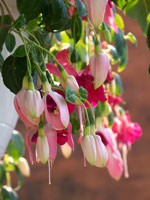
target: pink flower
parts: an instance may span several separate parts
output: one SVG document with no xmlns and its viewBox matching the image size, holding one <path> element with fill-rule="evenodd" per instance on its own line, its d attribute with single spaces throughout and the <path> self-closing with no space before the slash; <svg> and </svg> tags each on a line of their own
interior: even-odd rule
<svg viewBox="0 0 150 200">
<path fill-rule="evenodd" d="M 93 135 L 86 135 L 82 137 L 81 140 L 81 147 L 84 155 L 87 161 L 92 165 L 94 165 L 96 160 L 96 155 L 97 157 L 96 152 L 96 147 L 95 140 Z"/>
<path fill-rule="evenodd" d="M 44 98 L 45 106 L 45 113 L 46 119 L 53 127 L 54 128 L 58 130 L 64 129 L 68 126 L 69 122 L 69 114 L 67 105 L 65 99 L 61 95 L 56 92 L 52 91 L 49 91 L 43 98 Z"/>
<path fill-rule="evenodd" d="M 116 24 L 115 17 L 113 11 L 113 3 L 109 0 L 108 0 L 108 4 L 107 2 L 105 13 L 104 16 L 104 22 L 110 26 L 117 34 L 118 32 L 117 25 Z"/>
<path fill-rule="evenodd" d="M 116 134 L 117 132 L 117 139 L 122 143 L 131 143 L 131 144 L 135 142 L 135 140 L 140 139 L 138 138 L 142 135 L 142 131 L 141 128 L 138 123 L 134 122 L 135 123 L 131 122 L 130 115 L 125 113 L 121 115 L 120 119 L 116 118 L 115 117 L 114 123 L 112 127 L 112 131 L 113 129 Z"/>
<path fill-rule="evenodd" d="M 109 59 L 107 55 L 103 53 L 99 53 L 95 55 L 93 55 L 90 59 L 90 72 L 91 74 L 94 78 L 94 88 L 96 89 L 98 88 L 103 84 L 107 77 L 109 69 L 110 63 L 109 64 Z"/>
<path fill-rule="evenodd" d="M 14 103 L 16 110 L 18 113 L 21 119 L 26 125 L 32 127 L 30 126 L 37 125 L 39 123 L 39 119 L 41 114 L 43 113 L 44 109 L 44 104 L 43 99 L 42 99 L 39 91 L 37 90 L 27 90 L 21 89 L 18 94 L 15 96 Z"/>
<path fill-rule="evenodd" d="M 95 135 L 94 138 L 95 138 L 96 150 L 96 160 L 94 164 L 96 167 L 105 167 L 106 164 L 108 159 L 108 153 L 106 148 L 101 139 L 102 138 L 97 135 Z"/>
<path fill-rule="evenodd" d="M 108 151 L 108 161 L 106 166 L 111 177 L 115 179 L 115 180 L 119 180 L 122 175 L 123 171 L 123 163 L 120 152 L 117 149 L 113 152 L 108 148 L 107 147 Z"/>
<path fill-rule="evenodd" d="M 92 75 L 90 75 L 89 68 L 88 66 L 85 70 L 81 70 L 78 74 L 76 70 L 70 62 L 68 58 L 68 55 L 71 53 L 67 50 L 62 50 L 64 51 L 60 51 L 56 56 L 57 59 L 67 72 L 69 75 L 73 75 L 76 79 L 78 83 L 78 85 L 84 87 L 88 92 L 88 96 L 87 100 L 93 105 L 91 106 L 96 106 L 99 100 L 102 102 L 106 101 L 106 99 L 103 86 L 101 86 L 95 90 L 93 84 L 94 79 Z M 53 74 L 57 76 L 61 79 L 61 76 L 59 71 L 57 67 L 54 65 L 50 63 L 47 63 L 46 65 L 48 70 Z M 70 106 L 70 110 L 73 110 L 74 106 L 75 105 L 71 106 L 69 105 L 71 104 L 67 104 Z"/>
<path fill-rule="evenodd" d="M 84 1 L 87 11 L 89 18 L 94 27 L 98 29 L 101 24 L 103 20 L 105 9 L 106 5 L 108 0 L 84 0 Z"/>
</svg>

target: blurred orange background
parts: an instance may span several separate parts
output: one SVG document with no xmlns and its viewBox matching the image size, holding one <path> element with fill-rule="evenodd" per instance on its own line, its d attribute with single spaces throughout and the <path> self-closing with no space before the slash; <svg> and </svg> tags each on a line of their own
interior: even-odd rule
<svg viewBox="0 0 150 200">
<path fill-rule="evenodd" d="M 87 165 L 86 169 L 83 166 L 83 158 L 80 146 L 76 142 L 75 149 L 70 158 L 67 160 L 61 155 L 60 150 L 58 154 L 52 170 L 51 169 L 52 179 L 52 185 L 48 185 L 48 169 L 47 165 L 37 164 L 35 163 L 31 168 L 31 175 L 29 178 L 25 178 L 23 187 L 19 192 L 19 199 L 22 200 L 90 200 L 126 200 L 124 199 L 133 200 L 150 200 L 150 76 L 147 75 L 148 67 L 150 63 L 150 55 L 146 46 L 146 40 L 139 26 L 136 21 L 124 16 L 125 24 L 125 33 L 132 32 L 137 37 L 138 47 L 136 48 L 130 43 L 128 41 L 129 53 L 129 61 L 126 70 L 121 73 L 122 81 L 123 79 L 124 92 L 123 97 L 126 103 L 125 108 L 130 111 L 132 121 L 137 121 L 142 127 L 143 131 L 143 135 L 140 140 L 135 143 L 128 155 L 128 163 L 130 176 L 129 180 L 122 177 L 119 182 L 113 180 L 109 175 L 106 169 L 101 169 Z M 19 121 L 16 128 L 25 136 L 26 131 L 24 125 Z M 29 162 L 28 154 L 26 150 L 26 156 Z"/>
</svg>

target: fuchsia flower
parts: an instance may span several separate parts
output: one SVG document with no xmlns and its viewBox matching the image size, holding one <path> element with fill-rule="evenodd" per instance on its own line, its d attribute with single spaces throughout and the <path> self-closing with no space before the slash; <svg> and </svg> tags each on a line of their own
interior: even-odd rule
<svg viewBox="0 0 150 200">
<path fill-rule="evenodd" d="M 58 53 L 56 57 L 57 57 L 57 59 L 67 72 L 69 75 L 73 75 L 77 81 L 79 86 L 81 86 L 85 88 L 88 92 L 88 96 L 87 100 L 93 105 L 91 106 L 96 106 L 99 100 L 102 102 L 106 101 L 106 99 L 103 86 L 101 86 L 95 90 L 93 84 L 93 82 L 94 80 L 92 75 L 90 75 L 89 68 L 88 66 L 86 70 L 81 70 L 78 74 L 76 70 L 70 62 L 68 58 L 68 55 L 71 53 L 67 50 L 63 50 Z M 46 65 L 48 70 L 52 73 L 57 76 L 61 79 L 61 76 L 59 71 L 57 67 L 54 65 L 50 63 L 47 63 Z"/>
<path fill-rule="evenodd" d="M 108 159 L 108 153 L 106 148 L 101 139 L 102 138 L 97 135 L 93 136 L 95 137 L 96 151 L 96 160 L 94 164 L 96 167 L 105 167 L 106 164 Z"/>
<path fill-rule="evenodd" d="M 89 18 L 94 27 L 98 29 L 101 24 L 103 20 L 105 9 L 106 5 L 108 0 L 84 0 L 84 1 L 87 11 Z"/>
<path fill-rule="evenodd" d="M 58 94 L 57 92 L 51 91 L 50 91 L 43 97 L 45 105 L 45 113 L 46 119 L 55 129 L 59 130 L 63 129 L 67 127 L 69 123 L 69 114 L 67 104 L 65 100 L 62 95 Z"/>
<path fill-rule="evenodd" d="M 118 149 L 116 149 L 116 150 L 112 152 L 109 148 L 107 148 L 108 152 L 108 159 L 107 166 L 106 164 L 109 173 L 112 178 L 116 179 L 114 180 L 119 180 L 122 175 L 123 171 L 123 162 L 121 156 L 121 155 Z"/>
<path fill-rule="evenodd" d="M 95 55 L 93 55 L 90 59 L 90 72 L 91 74 L 94 78 L 94 88 L 96 89 L 98 88 L 103 84 L 107 77 L 110 65 L 110 63 L 109 59 L 107 55 L 103 53 L 99 53 Z"/>
<path fill-rule="evenodd" d="M 106 166 L 110 175 L 111 175 L 113 179 L 119 180 L 122 174 L 123 170 L 123 161 L 121 157 L 121 155 L 118 149 L 117 148 L 116 136 L 114 134 L 111 129 L 107 128 L 102 128 L 101 125 L 98 129 L 98 132 L 97 130 L 96 135 L 100 136 L 103 143 L 106 146 L 108 154 L 108 160 Z"/>
<path fill-rule="evenodd" d="M 113 11 L 113 3 L 109 0 L 108 1 L 108 3 L 107 3 L 105 12 L 104 17 L 104 22 L 110 26 L 116 33 L 118 33 L 118 29 L 116 24 L 115 17 Z"/>
<path fill-rule="evenodd" d="M 43 99 L 42 99 L 39 91 L 37 90 L 29 90 L 21 89 L 15 97 L 14 102 L 14 103 L 16 110 L 19 115 L 21 119 L 25 124 L 26 125 L 30 127 L 39 123 L 40 115 L 43 113 L 44 109 L 44 104 Z"/>
<path fill-rule="evenodd" d="M 131 144 L 135 142 L 135 140 L 139 139 L 139 138 L 142 134 L 142 132 L 141 128 L 138 123 L 134 122 L 135 123 L 131 122 L 130 115 L 125 113 L 121 115 L 120 119 L 116 118 L 114 119 L 114 123 L 112 127 L 112 129 L 116 134 L 117 132 L 117 139 L 122 143 L 131 143 Z"/>
<path fill-rule="evenodd" d="M 95 140 L 93 135 L 86 135 L 82 137 L 81 140 L 81 147 L 84 155 L 87 161 L 92 165 L 94 165 L 96 160 L 96 155 L 97 157 L 96 152 L 96 147 Z"/>
</svg>

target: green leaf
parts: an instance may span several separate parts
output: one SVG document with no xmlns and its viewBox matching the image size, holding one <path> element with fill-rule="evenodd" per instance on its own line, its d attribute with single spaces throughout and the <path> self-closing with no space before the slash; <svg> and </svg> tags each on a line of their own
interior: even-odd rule
<svg viewBox="0 0 150 200">
<path fill-rule="evenodd" d="M 0 162 L 0 188 L 4 183 L 5 177 L 6 175 L 5 168 L 2 162 Z"/>
<path fill-rule="evenodd" d="M 65 30 L 70 28 L 70 21 L 68 15 L 68 10 L 65 3 L 61 0 L 51 0 L 48 5 L 47 5 L 45 10 L 43 12 L 43 21 L 45 24 L 47 30 L 52 32 L 53 31 L 60 31 Z"/>
<path fill-rule="evenodd" d="M 15 57 L 11 55 L 4 61 L 2 68 L 2 73 L 3 81 L 7 88 L 11 91 L 16 94 L 22 87 L 22 81 L 24 76 L 25 76 L 27 68 L 26 59 L 26 57 L 18 58 L 20 57 Z"/>
<path fill-rule="evenodd" d="M 135 45 L 133 46 L 137 46 L 137 41 L 135 36 L 130 32 L 126 35 L 125 34 L 125 39 L 127 39 Z"/>
<path fill-rule="evenodd" d="M 79 94 L 82 98 L 87 99 L 88 93 L 86 89 L 81 86 L 80 86 L 79 90 Z"/>
<path fill-rule="evenodd" d="M 23 176 L 21 172 L 20 170 L 19 172 L 19 168 L 16 166 L 15 168 L 17 176 L 18 176 L 18 184 L 16 188 L 15 189 L 16 191 L 20 189 L 22 187 L 23 183 Z"/>
<path fill-rule="evenodd" d="M 67 102 L 71 102 L 69 103 L 75 104 L 76 98 L 74 91 L 71 87 L 67 86 L 66 89 L 65 93 L 66 91 L 66 97 L 65 97 Z"/>
<path fill-rule="evenodd" d="M 6 38 L 7 34 L 9 30 L 9 28 L 0 28 L 0 53 L 2 50 L 2 48 Z M 0 16 L 0 23 L 1 21 L 0 25 L 11 25 L 11 21 L 12 23 L 10 16 L 8 15 L 4 15 L 6 16 L 1 17 L 3 16 Z"/>
<path fill-rule="evenodd" d="M 27 20 L 28 21 L 29 21 L 35 18 L 40 15 L 40 14 L 42 11 L 47 5 L 47 0 L 17 0 L 17 6 L 20 13 L 25 15 L 25 17 Z"/>
<path fill-rule="evenodd" d="M 17 30 L 18 29 L 24 26 L 26 22 L 26 19 L 24 15 L 25 14 L 21 14 L 16 20 L 13 24 L 13 28 L 14 26 Z"/>
<path fill-rule="evenodd" d="M 16 44 L 16 40 L 13 34 L 9 33 L 8 32 L 6 39 L 5 38 L 5 43 L 6 47 L 9 52 L 12 52 Z"/>
<path fill-rule="evenodd" d="M 109 124 L 109 126 L 112 126 L 114 122 L 114 115 L 112 111 L 108 116 Z"/>
<path fill-rule="evenodd" d="M 13 54 L 13 56 L 18 57 L 25 57 L 26 56 L 25 49 L 24 45 L 20 45 L 15 51 Z"/>
<path fill-rule="evenodd" d="M 118 14 L 116 12 L 115 17 L 116 21 L 116 25 L 121 29 L 124 29 L 124 23 L 122 17 Z"/>
<path fill-rule="evenodd" d="M 115 78 L 116 86 L 116 96 L 121 95 L 119 94 L 123 93 L 123 88 L 121 79 L 118 73 Z"/>
<path fill-rule="evenodd" d="M 149 49 L 150 51 L 150 22 L 149 24 L 147 34 L 147 46 Z"/>
<path fill-rule="evenodd" d="M 72 36 L 76 44 L 80 39 L 82 34 L 82 20 L 77 13 L 74 13 L 73 17 L 72 15 L 72 19 L 71 26 Z"/>
<path fill-rule="evenodd" d="M 7 150 L 9 154 L 14 160 L 15 161 L 17 161 L 22 155 L 23 157 L 24 151 L 24 142 L 22 137 L 20 133 L 16 131 L 14 131 L 10 142 L 9 143 L 8 148 L 7 146 Z"/>
<path fill-rule="evenodd" d="M 70 116 L 70 121 L 72 125 L 72 134 L 79 134 L 80 125 L 80 121 L 75 112 L 73 112 Z"/>
<path fill-rule="evenodd" d="M 4 61 L 2 54 L 0 52 L 0 71 L 1 73 L 3 63 Z"/>
<path fill-rule="evenodd" d="M 6 186 L 3 186 L 1 191 L 2 197 L 3 200 L 18 200 L 18 197 L 16 192 L 10 187 L 5 185 Z"/>
<path fill-rule="evenodd" d="M 77 7 L 77 11 L 80 18 L 81 17 L 86 16 L 86 9 L 84 3 L 80 0 L 75 0 L 75 2 Z"/>
</svg>

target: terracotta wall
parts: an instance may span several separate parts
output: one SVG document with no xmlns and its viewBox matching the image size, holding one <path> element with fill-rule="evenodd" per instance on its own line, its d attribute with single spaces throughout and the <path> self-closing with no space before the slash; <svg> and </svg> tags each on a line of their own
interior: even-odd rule
<svg viewBox="0 0 150 200">
<path fill-rule="evenodd" d="M 141 139 L 133 145 L 132 151 L 128 154 L 128 161 L 130 177 L 127 181 L 123 176 L 119 182 L 114 181 L 108 174 L 106 169 L 99 169 L 88 165 L 87 168 L 83 168 L 83 162 L 82 153 L 79 145 L 75 145 L 75 151 L 69 160 L 65 160 L 60 153 L 58 155 L 52 171 L 52 185 L 48 186 L 48 172 L 47 167 L 40 164 L 31 165 L 31 177 L 25 179 L 24 185 L 20 192 L 19 191 L 20 200 L 87 200 L 126 200 L 124 199 L 133 200 L 150 200 L 150 76 L 147 75 L 148 66 L 150 63 L 150 56 L 146 47 L 146 42 L 141 30 L 135 21 L 125 16 L 126 33 L 130 31 L 134 33 L 138 40 L 138 49 L 129 43 L 129 63 L 126 70 L 121 74 L 124 86 L 124 98 L 127 104 L 125 107 L 130 110 L 133 121 L 139 122 L 143 129 L 143 135 Z M 19 121 L 17 129 L 25 133 L 25 128 Z M 28 154 L 26 154 L 28 159 Z"/>
</svg>

